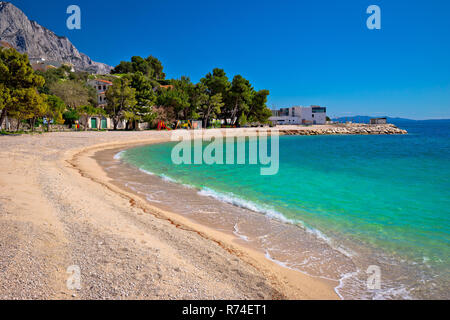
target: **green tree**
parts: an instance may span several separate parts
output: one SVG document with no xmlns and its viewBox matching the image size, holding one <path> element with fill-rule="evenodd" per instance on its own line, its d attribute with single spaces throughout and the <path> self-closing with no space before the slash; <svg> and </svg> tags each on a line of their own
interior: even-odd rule
<svg viewBox="0 0 450 320">
<path fill-rule="evenodd" d="M 93 104 L 94 100 L 96 103 L 96 94 L 94 89 L 81 82 L 73 80 L 68 80 L 64 81 L 60 81 L 50 84 L 50 93 L 57 96 L 63 100 L 66 105 L 73 109 L 76 109 L 81 106 L 86 105 Z"/>
<path fill-rule="evenodd" d="M 13 111 L 17 114 L 21 115 L 24 114 L 24 110 L 21 110 L 22 106 L 16 105 L 16 101 L 22 101 L 26 95 L 26 97 L 31 98 L 33 94 L 24 92 L 23 89 L 34 89 L 43 86 L 45 82 L 44 78 L 35 74 L 29 62 L 27 54 L 22 54 L 13 49 L 0 48 L 0 85 L 1 101 L 0 103 L 2 108 L 0 118 L 0 127 L 2 127 L 4 120 L 9 113 Z M 13 109 L 18 108 L 17 111 Z"/>
<path fill-rule="evenodd" d="M 44 114 L 45 118 L 46 116 L 47 126 L 47 131 L 50 132 L 50 124 L 51 122 L 55 123 L 62 124 L 64 123 L 63 114 L 66 109 L 66 106 L 63 100 L 56 96 L 52 95 L 48 95 L 47 97 L 46 95 L 46 106 Z"/>
<path fill-rule="evenodd" d="M 203 127 L 205 128 L 209 127 L 210 119 L 219 115 L 224 104 L 222 100 L 222 94 L 220 93 L 213 95 L 210 94 L 210 90 L 208 88 L 204 83 L 200 82 L 195 88 L 194 98 L 193 100 L 196 107 L 202 119 Z"/>
<path fill-rule="evenodd" d="M 172 81 L 173 88 L 169 89 L 165 89 L 161 88 L 158 95 L 157 102 L 158 106 L 162 106 L 168 108 L 172 108 L 175 113 L 176 119 L 182 119 L 187 120 L 196 117 L 195 110 L 193 107 L 191 99 L 194 88 L 194 86 L 190 80 L 190 79 L 186 77 L 182 77 L 181 79 Z"/>
<path fill-rule="evenodd" d="M 117 66 L 112 70 L 112 74 L 126 74 L 135 73 L 139 72 L 150 79 L 160 80 L 165 79 L 165 75 L 162 64 L 156 57 L 150 56 L 145 59 L 141 57 L 137 56 L 133 56 L 130 62 L 123 61 Z"/>
<path fill-rule="evenodd" d="M 152 83 L 140 72 L 137 72 L 133 74 L 126 77 L 130 80 L 130 86 L 136 90 L 135 94 L 136 100 L 136 105 L 124 115 L 126 121 L 127 119 L 128 124 L 132 124 L 132 128 L 136 130 L 138 122 L 152 122 L 155 117 L 154 113 L 152 109 L 155 104 L 156 100 L 156 95 L 153 89 Z"/>
<path fill-rule="evenodd" d="M 240 75 L 236 75 L 233 79 L 230 90 L 228 94 L 226 102 L 225 115 L 231 122 L 231 124 L 238 124 L 239 120 L 238 117 L 242 114 L 247 114 L 249 110 L 249 106 L 251 102 L 253 89 L 249 81 L 244 78 Z"/>
<path fill-rule="evenodd" d="M 113 74 L 124 74 L 133 73 L 133 66 L 131 62 L 121 61 L 120 64 L 115 67 L 111 72 Z"/>
<path fill-rule="evenodd" d="M 80 115 L 77 110 L 69 108 L 66 112 L 63 113 L 63 119 L 65 122 L 65 123 L 69 124 L 70 127 L 72 127 L 75 122 L 76 121 L 80 119 Z"/>
<path fill-rule="evenodd" d="M 138 127 L 138 122 L 139 124 L 142 120 L 142 118 L 137 114 L 133 111 L 124 111 L 123 114 L 123 118 L 126 122 L 126 130 L 136 130 Z"/>
<path fill-rule="evenodd" d="M 202 116 L 203 122 L 203 127 L 208 127 L 211 117 L 221 117 L 226 120 L 226 116 L 223 102 L 229 94 L 231 88 L 231 84 L 224 70 L 219 68 L 214 68 L 212 73 L 208 73 L 205 77 L 200 80 L 200 83 L 197 87 L 197 94 L 200 99 L 197 101 L 197 106 Z M 199 106 L 198 103 L 199 101 L 201 101 Z"/>
<path fill-rule="evenodd" d="M 147 74 L 150 78 L 158 80 L 162 80 L 165 79 L 166 75 L 163 71 L 163 66 L 160 60 L 152 56 L 150 56 L 146 58 L 146 60 L 151 70 L 150 74 Z"/>
<path fill-rule="evenodd" d="M 124 116 L 124 112 L 128 112 L 132 111 L 137 102 L 135 97 L 136 93 L 135 89 L 130 87 L 130 80 L 126 78 L 114 79 L 113 86 L 109 87 L 106 93 L 107 102 L 106 111 L 110 116 L 113 120 L 114 130 L 117 130 L 117 126 Z"/>
<path fill-rule="evenodd" d="M 69 79 L 72 80 L 79 81 L 85 83 L 89 80 L 90 76 L 91 75 L 87 72 L 79 71 L 75 71 L 77 72 L 70 72 L 69 75 Z"/>
<path fill-rule="evenodd" d="M 24 120 L 31 120 L 31 128 L 33 132 L 36 119 L 41 117 L 45 114 L 45 110 L 46 106 L 43 97 L 38 93 L 36 88 L 27 88 L 25 89 L 21 89 L 15 90 L 15 94 L 13 100 L 14 106 L 15 107 L 11 109 L 9 114 L 17 120 L 17 132 L 20 128 L 20 123 Z"/>
<path fill-rule="evenodd" d="M 38 75 L 42 76 L 45 80 L 45 84 L 41 87 L 39 87 L 39 92 L 42 93 L 46 94 L 50 94 L 50 86 L 55 83 L 61 80 L 66 80 L 71 79 L 72 71 L 71 73 L 71 68 L 65 65 L 60 66 L 62 67 L 56 68 L 51 68 L 45 71 L 38 71 L 34 72 Z"/>
<path fill-rule="evenodd" d="M 10 94 L 10 91 L 4 84 L 0 83 L 0 115 L 2 111 L 10 102 L 11 96 Z"/>
<path fill-rule="evenodd" d="M 133 70 L 134 73 L 139 72 L 148 76 L 151 72 L 150 67 L 145 59 L 141 57 L 137 56 L 133 56 L 131 59 Z"/>
<path fill-rule="evenodd" d="M 195 85 L 191 81 L 189 77 L 183 76 L 179 79 L 171 81 L 174 87 L 174 90 L 179 92 L 179 95 L 183 97 L 183 104 L 180 106 L 179 111 L 180 115 L 183 120 L 190 120 L 198 118 L 196 107 L 193 102 L 193 97 L 195 90 Z"/>
<path fill-rule="evenodd" d="M 130 86 L 136 90 L 136 94 L 135 94 L 137 105 L 143 107 L 149 107 L 153 106 L 156 100 L 156 95 L 153 89 L 152 83 L 144 76 L 142 72 L 136 72 L 129 77 L 130 81 Z"/>
<path fill-rule="evenodd" d="M 246 125 L 248 122 L 247 117 L 243 112 L 239 118 L 239 124 L 242 126 Z"/>
<path fill-rule="evenodd" d="M 267 104 L 267 98 L 270 93 L 268 90 L 262 90 L 258 91 L 253 91 L 252 98 L 250 103 L 247 117 L 249 122 L 253 123 L 256 122 L 263 123 L 267 123 L 268 119 L 270 118 L 272 114 L 271 110 L 267 107 L 266 102 Z M 243 124 L 240 120 L 240 124 L 243 125 Z"/>
<path fill-rule="evenodd" d="M 227 76 L 223 69 L 215 68 L 212 73 L 208 73 L 205 77 L 200 80 L 208 89 L 210 95 L 222 94 L 223 98 L 227 96 L 230 89 L 231 85 Z"/>
</svg>

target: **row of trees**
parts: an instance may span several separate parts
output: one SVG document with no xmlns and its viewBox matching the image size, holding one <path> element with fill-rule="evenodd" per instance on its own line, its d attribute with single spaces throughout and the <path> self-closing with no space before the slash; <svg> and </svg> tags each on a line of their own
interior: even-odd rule
<svg viewBox="0 0 450 320">
<path fill-rule="evenodd" d="M 237 126 L 249 123 L 266 123 L 272 112 L 266 106 L 269 90 L 256 91 L 248 80 L 237 74 L 230 83 L 224 70 L 216 68 L 195 84 L 187 77 L 168 81 L 169 86 L 154 86 L 155 82 L 160 84 L 165 77 L 160 63 L 151 63 L 156 58 L 150 57 L 146 59 L 138 57 L 133 57 L 131 62 L 122 62 L 112 71 L 116 74 L 121 74 L 121 78 L 114 81 L 114 86 L 107 91 L 108 111 L 113 114 L 115 121 L 120 121 L 121 116 L 136 121 L 162 120 L 169 122 L 176 120 L 193 120 L 201 119 L 204 127 L 208 127 L 213 119 L 219 119 L 231 126 Z M 157 75 L 156 79 L 151 77 Z"/>
<path fill-rule="evenodd" d="M 174 81 L 174 89 L 163 93 L 159 97 L 158 104 L 163 106 L 172 107 L 177 117 L 194 118 L 199 118 L 203 120 L 203 125 L 207 127 L 212 119 L 218 119 L 222 120 L 229 125 L 244 125 L 248 123 L 266 123 L 268 119 L 271 115 L 271 111 L 266 106 L 269 90 L 264 90 L 256 91 L 252 86 L 249 81 L 240 75 L 236 75 L 231 82 L 229 80 L 224 70 L 216 68 L 212 73 L 208 73 L 198 84 L 192 84 L 189 78 L 183 78 Z"/>
<path fill-rule="evenodd" d="M 89 117 L 94 116 L 110 116 L 116 130 L 120 122 L 125 120 L 127 129 L 136 129 L 138 123 L 147 122 L 155 125 L 159 119 L 169 124 L 177 120 L 193 120 L 202 119 L 204 127 L 208 127 L 213 119 L 219 119 L 232 126 L 244 125 L 249 122 L 265 123 L 272 113 L 266 106 L 269 90 L 256 91 L 246 79 L 238 75 L 230 82 L 223 69 L 215 69 L 195 84 L 187 77 L 174 80 L 166 80 L 161 61 L 151 56 L 147 58 L 133 57 L 130 62 L 122 62 L 113 70 L 112 75 L 102 77 L 114 82 L 106 92 L 107 105 L 100 108 L 97 103 L 97 94 L 95 89 L 89 86 L 87 81 L 96 77 L 85 72 L 74 72 L 67 65 L 45 71 L 33 71 L 26 54 L 21 54 L 13 49 L 0 49 L 0 128 L 6 116 L 17 119 L 18 130 L 21 122 L 28 121 L 33 130 L 36 122 L 45 118 L 50 130 L 50 122 L 72 124 L 78 120 L 87 128 Z"/>
<path fill-rule="evenodd" d="M 144 59 L 144 58 L 137 56 L 131 57 L 131 62 L 122 61 L 119 65 L 114 68 L 111 73 L 114 74 L 129 74 L 136 73 L 140 72 L 149 79 L 164 80 L 166 76 L 163 71 L 163 67 L 161 62 L 157 58 L 150 56 Z"/>
<path fill-rule="evenodd" d="M 2 127 L 6 117 L 9 116 L 17 119 L 17 131 L 22 121 L 28 120 L 33 131 L 38 119 L 46 118 L 48 126 L 51 121 L 58 123 L 63 123 L 63 113 L 65 110 L 64 102 L 57 96 L 49 94 L 41 94 L 38 89 L 43 87 L 45 83 L 45 79 L 41 76 L 36 74 L 31 67 L 27 55 L 18 53 L 15 49 L 0 49 L 0 127 Z"/>
<path fill-rule="evenodd" d="M 96 90 L 86 84 L 92 76 L 85 72 L 72 72 L 70 67 L 64 65 L 59 68 L 53 68 L 44 72 L 33 70 L 26 54 L 21 54 L 13 49 L 0 49 L 0 127 L 3 127 L 6 116 L 16 119 L 17 123 L 16 130 L 19 130 L 21 123 L 27 120 L 33 132 L 37 121 L 46 122 L 48 132 L 51 124 L 67 124 L 71 125 L 78 121 L 84 124 L 86 130 L 88 126 L 88 121 L 91 116 L 108 115 L 104 109 L 97 106 Z"/>
<path fill-rule="evenodd" d="M 165 75 L 161 61 L 152 56 L 145 58 L 134 56 L 130 62 L 124 60 L 110 72 L 118 77 L 113 80 L 113 86 L 108 89 L 106 93 L 107 105 L 105 109 L 107 113 L 113 121 L 114 129 L 116 129 L 120 121 L 125 120 L 127 129 L 136 129 L 138 123 L 146 122 L 155 125 L 155 120 L 165 120 L 158 116 L 157 108 L 156 104 L 158 91 L 157 90 L 161 84 L 166 84 L 171 81 L 165 81 Z"/>
</svg>

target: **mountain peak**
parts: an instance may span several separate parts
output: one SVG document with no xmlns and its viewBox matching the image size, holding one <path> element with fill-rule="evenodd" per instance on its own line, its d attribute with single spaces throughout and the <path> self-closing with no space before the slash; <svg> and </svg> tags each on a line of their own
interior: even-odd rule
<svg viewBox="0 0 450 320">
<path fill-rule="evenodd" d="M 12 3 L 5 1 L 0 1 L 0 9 L 4 7 L 9 6 L 16 8 L 13 4 L 12 6 Z"/>
<path fill-rule="evenodd" d="M 22 53 L 28 53 L 30 60 L 39 60 L 43 59 L 60 63 L 67 63 L 73 65 L 76 70 L 89 72 L 99 74 L 105 74 L 110 72 L 112 68 L 105 64 L 92 61 L 87 55 L 80 53 L 70 41 L 65 37 L 58 36 L 53 32 L 34 21 L 29 20 L 27 16 L 18 8 L 9 2 L 4 1 L 0 1 L 0 41 L 8 43 Z"/>
</svg>

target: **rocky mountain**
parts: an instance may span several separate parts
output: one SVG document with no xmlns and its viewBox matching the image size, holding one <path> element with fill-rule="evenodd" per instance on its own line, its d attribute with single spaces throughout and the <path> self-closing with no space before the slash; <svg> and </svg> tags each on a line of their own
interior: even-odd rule
<svg viewBox="0 0 450 320">
<path fill-rule="evenodd" d="M 27 16 L 19 9 L 9 2 L 0 1 L 0 43 L 6 46 L 5 42 L 9 44 L 20 52 L 28 54 L 31 61 L 43 59 L 60 63 L 68 63 L 73 65 L 76 70 L 99 74 L 107 74 L 113 68 L 105 64 L 92 61 L 88 56 L 78 51 L 68 38 L 58 36 L 53 32 L 34 21 L 29 20 Z"/>
</svg>

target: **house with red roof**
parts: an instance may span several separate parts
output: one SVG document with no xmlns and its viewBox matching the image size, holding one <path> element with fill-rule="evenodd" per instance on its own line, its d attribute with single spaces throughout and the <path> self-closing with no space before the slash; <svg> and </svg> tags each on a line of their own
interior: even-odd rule
<svg viewBox="0 0 450 320">
<path fill-rule="evenodd" d="M 89 85 L 96 89 L 97 95 L 97 102 L 99 106 L 103 106 L 107 104 L 106 98 L 106 94 L 105 94 L 108 88 L 114 84 L 111 81 L 99 79 L 95 79 L 88 81 Z"/>
</svg>

